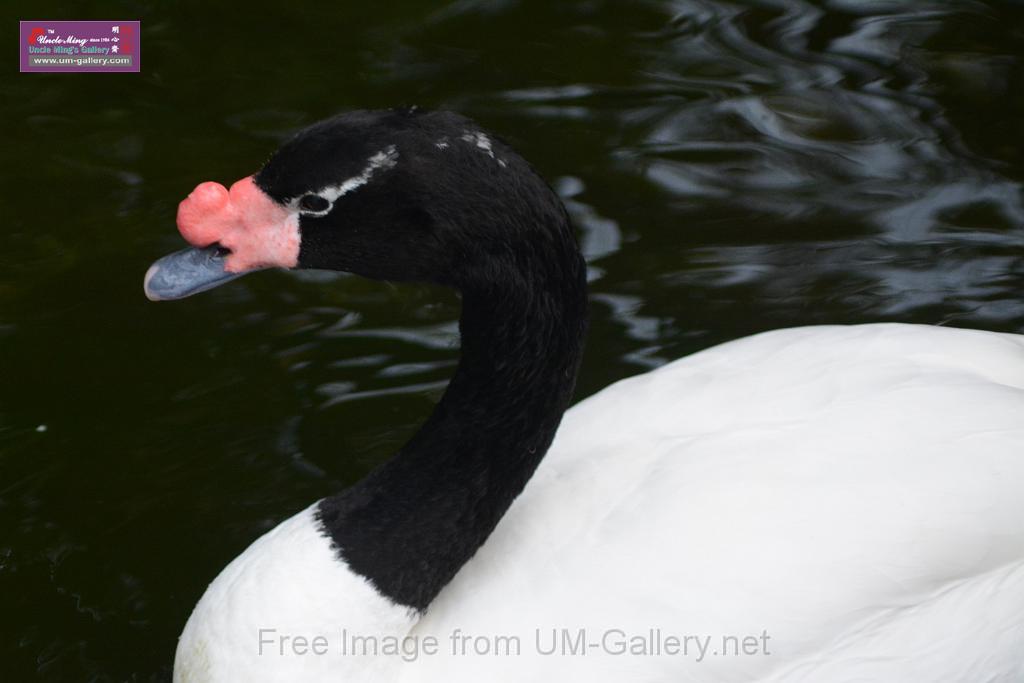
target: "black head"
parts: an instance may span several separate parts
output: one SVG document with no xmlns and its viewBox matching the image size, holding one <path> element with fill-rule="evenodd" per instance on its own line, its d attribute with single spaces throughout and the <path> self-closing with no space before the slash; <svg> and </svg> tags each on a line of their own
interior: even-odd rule
<svg viewBox="0 0 1024 683">
<path fill-rule="evenodd" d="M 284 144 L 257 174 L 234 184 L 229 190 L 217 183 L 201 183 L 178 208 L 178 227 L 195 248 L 159 260 L 146 276 L 146 292 L 153 299 L 180 298 L 220 284 L 244 272 L 275 266 L 341 270 L 377 279 L 429 281 L 464 289 L 531 272 L 550 275 L 566 268 L 578 272 L 581 263 L 562 203 L 532 167 L 498 138 L 481 130 L 474 122 L 456 113 L 413 110 L 347 112 L 309 127 Z"/>
<path fill-rule="evenodd" d="M 550 188 L 517 153 L 468 119 L 452 112 L 392 111 L 354 111 L 314 124 L 283 145 L 255 177 L 256 184 L 277 202 L 298 207 L 301 239 L 298 267 L 343 270 L 378 279 L 429 281 L 459 286 L 495 258 L 507 258 L 521 251 L 523 244 L 537 240 L 550 244 L 542 232 L 565 224 L 564 209 Z"/>
</svg>

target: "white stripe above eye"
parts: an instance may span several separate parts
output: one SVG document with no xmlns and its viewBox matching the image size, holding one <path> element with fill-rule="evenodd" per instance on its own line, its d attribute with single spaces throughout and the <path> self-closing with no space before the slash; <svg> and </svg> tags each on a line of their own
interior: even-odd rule
<svg viewBox="0 0 1024 683">
<path fill-rule="evenodd" d="M 389 170 L 397 165 L 399 155 L 395 145 L 389 145 L 388 147 L 370 157 L 365 168 L 357 175 L 349 178 L 338 184 L 329 185 L 305 194 L 315 194 L 327 200 L 332 205 L 339 198 L 351 192 L 368 183 L 377 172 Z M 294 210 L 300 210 L 299 203 L 304 195 L 294 198 L 290 203 Z M 331 205 L 326 210 L 319 212 L 303 212 L 312 215 L 324 215 L 330 211 Z"/>
</svg>

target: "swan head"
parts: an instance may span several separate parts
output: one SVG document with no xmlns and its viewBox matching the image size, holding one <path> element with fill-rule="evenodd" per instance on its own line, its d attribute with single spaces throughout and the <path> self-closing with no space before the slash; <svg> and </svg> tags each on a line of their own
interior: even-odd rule
<svg viewBox="0 0 1024 683">
<path fill-rule="evenodd" d="M 215 182 L 200 183 L 179 206 L 176 225 L 191 247 L 156 261 L 145 277 L 145 292 L 152 300 L 180 299 L 227 282 L 243 274 L 267 268 L 310 268 L 346 271 L 376 279 L 432 282 L 461 288 L 499 272 L 539 244 L 551 244 L 550 226 L 567 226 L 563 208 L 554 193 L 521 157 L 470 120 L 454 113 L 413 110 L 353 111 L 317 123 L 289 139 L 258 172 L 227 187 Z M 558 241 L 574 245 L 570 234 Z"/>
</svg>

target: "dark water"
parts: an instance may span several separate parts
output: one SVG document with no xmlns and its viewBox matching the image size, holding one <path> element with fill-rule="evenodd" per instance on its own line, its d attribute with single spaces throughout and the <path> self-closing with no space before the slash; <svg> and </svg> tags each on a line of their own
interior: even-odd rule
<svg viewBox="0 0 1024 683">
<path fill-rule="evenodd" d="M 320 5 L 254 1 L 229 12 L 198 2 L 50 3 L 46 17 L 143 19 L 142 75 L 17 75 L 12 51 L 0 85 L 3 120 L 0 267 L 0 576 L 0 679 L 159 681 L 168 678 L 176 636 L 207 582 L 257 535 L 320 496 L 352 482 L 396 448 L 431 408 L 457 358 L 457 299 L 441 289 L 374 283 L 336 275 L 261 274 L 182 303 L 152 305 L 142 297 L 141 276 L 152 259 L 180 245 L 173 226 L 176 204 L 199 180 L 227 181 L 250 174 L 288 132 L 341 109 L 409 104 L 459 109 L 510 140 L 558 187 L 572 211 L 593 270 L 593 326 L 579 395 L 715 343 L 779 326 L 897 320 L 1024 332 L 1024 4 L 1007 2 L 862 0 L 734 2 L 460 1 L 434 4 L 409 1 Z M 21 19 L 38 13 L 38 5 L 23 4 Z"/>
</svg>

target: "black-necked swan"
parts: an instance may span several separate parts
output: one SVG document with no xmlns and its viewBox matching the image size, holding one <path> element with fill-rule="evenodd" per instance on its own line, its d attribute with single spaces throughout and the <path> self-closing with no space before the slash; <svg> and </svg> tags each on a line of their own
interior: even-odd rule
<svg viewBox="0 0 1024 683">
<path fill-rule="evenodd" d="M 405 111 L 349 112 L 308 127 L 282 146 L 259 172 L 230 186 L 203 182 L 179 206 L 177 227 L 193 248 L 159 259 L 146 274 L 145 292 L 153 300 L 182 298 L 250 271 L 269 267 L 331 269 L 383 280 L 434 282 L 457 289 L 462 300 L 460 363 L 443 397 L 414 438 L 357 485 L 312 504 L 254 542 L 210 584 L 184 628 L 175 656 L 175 682 L 600 681 L 654 682 L 1024 681 L 1024 335 L 895 324 L 798 328 L 764 333 L 706 350 L 603 390 L 568 410 L 586 331 L 586 270 L 562 203 L 539 175 L 507 145 L 456 113 Z"/>
</svg>

